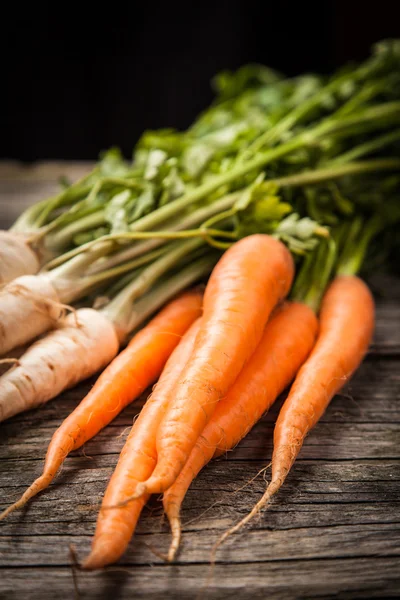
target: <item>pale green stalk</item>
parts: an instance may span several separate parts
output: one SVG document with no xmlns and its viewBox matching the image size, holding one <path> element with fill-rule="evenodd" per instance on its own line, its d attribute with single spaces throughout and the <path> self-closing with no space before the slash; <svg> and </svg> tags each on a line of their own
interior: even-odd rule
<svg viewBox="0 0 400 600">
<path fill-rule="evenodd" d="M 211 272 L 215 264 L 217 259 L 216 255 L 202 257 L 191 264 L 183 268 L 176 274 L 170 277 L 166 280 L 156 285 L 140 299 L 134 303 L 129 324 L 129 332 L 133 331 L 167 302 L 180 292 L 186 289 L 196 282 L 208 276 Z"/>
<path fill-rule="evenodd" d="M 155 282 L 178 264 L 180 260 L 188 257 L 191 253 L 205 243 L 200 239 L 195 239 L 175 244 L 172 250 L 162 256 L 145 269 L 101 311 L 113 322 L 119 335 L 124 337 L 126 332 L 130 330 L 131 326 L 131 305 L 137 298 L 141 296 L 155 284 Z"/>
<path fill-rule="evenodd" d="M 400 128 L 378 137 L 368 142 L 359 145 L 333 159 L 324 164 L 333 165 L 337 165 L 351 162 L 361 157 L 372 153 L 381 150 L 382 148 L 392 144 L 400 139 Z"/>
</svg>

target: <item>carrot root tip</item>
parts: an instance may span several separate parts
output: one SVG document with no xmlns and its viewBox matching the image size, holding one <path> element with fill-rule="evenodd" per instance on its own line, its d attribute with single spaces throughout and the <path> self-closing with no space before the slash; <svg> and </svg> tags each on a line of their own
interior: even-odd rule
<svg viewBox="0 0 400 600">
<path fill-rule="evenodd" d="M 18 508 L 15 504 L 14 504 L 10 506 L 2 512 L 0 514 L 0 521 L 2 521 L 4 519 L 11 513 Z"/>
<path fill-rule="evenodd" d="M 40 492 L 42 491 L 49 485 L 53 478 L 53 475 L 47 473 L 43 473 L 39 478 L 34 481 L 34 482 L 23 494 L 16 502 L 12 504 L 0 514 L 0 521 L 16 510 L 22 508 L 34 497 Z"/>
<path fill-rule="evenodd" d="M 94 551 L 92 551 L 82 563 L 81 562 L 80 568 L 84 570 L 95 570 L 104 567 L 103 561 L 100 561 L 99 558 L 98 554 Z"/>
<path fill-rule="evenodd" d="M 221 545 L 232 535 L 238 532 L 256 516 L 262 509 L 268 505 L 273 495 L 278 491 L 281 486 L 279 481 L 273 480 L 267 488 L 262 497 L 248 514 L 243 519 L 223 533 L 216 542 L 213 547 L 211 553 L 211 564 L 215 563 L 216 554 Z"/>
<path fill-rule="evenodd" d="M 0 522 L 4 519 L 10 514 L 20 508 L 23 508 L 27 503 L 30 498 L 20 498 L 19 500 L 12 504 L 8 507 L 1 513 L 0 514 Z"/>
<path fill-rule="evenodd" d="M 179 517 L 172 517 L 169 518 L 172 534 L 172 539 L 168 553 L 168 562 L 173 562 L 175 558 L 179 548 L 181 539 L 181 525 Z"/>
</svg>

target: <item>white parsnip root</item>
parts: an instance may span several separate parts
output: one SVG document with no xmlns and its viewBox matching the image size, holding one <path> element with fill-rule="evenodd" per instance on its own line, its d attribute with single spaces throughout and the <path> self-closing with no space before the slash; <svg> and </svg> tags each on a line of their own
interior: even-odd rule
<svg viewBox="0 0 400 600">
<path fill-rule="evenodd" d="M 34 274 L 38 272 L 40 266 L 38 257 L 30 247 L 25 236 L 8 231 L 4 231 L 0 230 L 0 287 L 18 277 L 24 275 Z"/>
<path fill-rule="evenodd" d="M 18 413 L 38 406 L 53 398 L 66 389 L 71 387 L 105 367 L 118 354 L 119 342 L 113 325 L 104 315 L 90 308 L 81 308 L 75 314 L 70 314 L 61 321 L 60 327 L 35 343 L 20 357 L 18 365 L 4 374 L 0 379 L 0 422 Z"/>
<path fill-rule="evenodd" d="M 60 302 L 59 293 L 46 275 L 27 275 L 18 278 L 11 282 L 0 291 L 0 357 L 17 346 L 24 344 L 50 329 L 63 315 L 64 309 Z"/>
</svg>

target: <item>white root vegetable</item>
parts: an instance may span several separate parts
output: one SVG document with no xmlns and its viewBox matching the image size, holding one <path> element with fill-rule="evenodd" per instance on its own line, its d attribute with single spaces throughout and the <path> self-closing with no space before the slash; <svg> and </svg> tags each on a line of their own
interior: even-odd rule
<svg viewBox="0 0 400 600">
<path fill-rule="evenodd" d="M 0 357 L 17 346 L 24 344 L 51 328 L 63 314 L 64 309 L 60 302 L 59 293 L 46 275 L 25 275 L 11 282 L 0 291 Z"/>
<path fill-rule="evenodd" d="M 19 360 L 19 365 L 12 368 L 0 378 L 0 422 L 21 412 L 38 406 L 53 398 L 66 389 L 71 387 L 105 367 L 117 355 L 119 343 L 114 326 L 104 315 L 90 308 L 82 308 L 77 311 L 76 315 L 70 314 L 61 321 L 59 329 L 53 331 L 32 345 Z M 78 328 L 76 322 L 78 318 Z"/>
<path fill-rule="evenodd" d="M 102 273 L 91 277 L 85 277 L 85 269 L 104 252 L 102 248 L 76 256 L 56 269 L 34 275 L 27 275 L 19 277 L 10 282 L 0 290 L 0 357 L 17 346 L 25 344 L 58 325 L 59 320 L 65 316 L 65 310 L 71 307 L 65 305 L 80 298 L 95 284 L 102 281 Z"/>
<path fill-rule="evenodd" d="M 4 231 L 0 230 L 0 287 L 19 276 L 33 274 L 38 272 L 40 265 L 38 257 L 30 247 L 25 236 L 8 231 Z"/>
</svg>

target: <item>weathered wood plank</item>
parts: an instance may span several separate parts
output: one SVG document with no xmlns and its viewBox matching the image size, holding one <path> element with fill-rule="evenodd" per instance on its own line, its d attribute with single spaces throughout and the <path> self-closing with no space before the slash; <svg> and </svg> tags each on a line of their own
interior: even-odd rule
<svg viewBox="0 0 400 600">
<path fill-rule="evenodd" d="M 107 600 L 111 598 L 128 599 L 145 597 L 154 600 L 176 599 L 193 600 L 201 592 L 200 598 L 211 598 L 215 600 L 226 600 L 236 598 L 262 600 L 269 598 L 275 600 L 312 599 L 329 600 L 334 599 L 345 600 L 372 598 L 395 598 L 400 584 L 399 558 L 395 557 L 375 558 L 372 565 L 370 560 L 364 558 L 344 559 L 340 557 L 332 560 L 320 559 L 316 565 L 315 561 L 298 561 L 243 564 L 239 570 L 237 565 L 217 565 L 209 587 L 205 589 L 206 579 L 209 574 L 204 565 L 174 566 L 156 566 L 126 567 L 122 569 L 100 573 L 78 573 L 77 578 L 81 597 L 85 599 Z M 22 597 L 28 600 L 51 600 L 56 597 L 72 598 L 74 593 L 71 570 L 67 568 L 25 569 L 4 569 L 1 585 L 4 590 L 4 599 L 18 600 Z M 187 585 L 182 589 L 182 579 Z"/>
<path fill-rule="evenodd" d="M 227 560 L 231 563 L 266 562 L 272 560 L 314 559 L 343 557 L 386 556 L 398 556 L 400 544 L 400 523 L 381 524 L 346 525 L 345 526 L 310 528 L 281 531 L 272 531 L 260 529 L 253 529 L 228 541 L 225 547 L 219 553 L 220 560 Z M 60 555 L 64 555 L 72 541 L 84 555 L 89 551 L 90 536 L 69 535 L 63 534 L 27 536 L 13 534 L 0 537 L 0 553 L 4 553 L 3 565 L 7 567 L 14 566 L 56 566 L 60 564 Z M 226 528 L 226 524 L 218 530 L 209 531 L 202 534 L 187 534 L 184 539 L 181 555 L 185 564 L 202 563 L 207 565 L 210 559 L 210 549 L 222 531 Z M 143 536 L 135 539 L 128 554 L 124 558 L 122 562 L 129 565 L 136 564 L 145 565 L 151 562 L 155 564 L 163 564 L 162 560 L 139 542 L 146 541 Z M 169 535 L 153 534 L 148 541 L 157 550 L 168 549 Z M 54 551 L 58 545 L 63 553 Z"/>
<path fill-rule="evenodd" d="M 335 517 L 337 505 L 347 504 L 346 510 L 356 510 L 352 505 L 372 504 L 364 510 L 377 508 L 374 503 L 400 503 L 400 462 L 395 460 L 380 461 L 298 461 L 279 496 L 268 512 L 268 519 L 272 512 L 290 510 L 288 506 L 301 504 L 309 507 L 306 513 L 320 510 L 318 506 L 327 503 L 326 511 L 332 509 Z M 116 463 L 116 457 L 108 456 L 90 461 L 82 457 L 71 459 L 53 485 L 29 504 L 25 513 L 14 513 L 1 525 L 0 534 L 7 534 L 13 523 L 23 526 L 38 522 L 55 523 L 63 516 L 63 523 L 87 521 L 92 523 L 96 518 L 96 511 L 106 485 Z M 191 520 L 218 501 L 218 505 L 207 514 L 206 524 L 213 514 L 221 516 L 218 510 L 221 505 L 225 512 L 232 504 L 233 518 L 239 511 L 244 512 L 259 497 L 265 485 L 261 476 L 253 482 L 249 482 L 267 464 L 263 461 L 252 463 L 229 461 L 221 459 L 210 464 L 194 482 L 189 491 L 184 507 L 188 514 L 184 521 Z M 3 471 L 2 500 L 18 494 L 32 479 L 32 465 L 21 459 L 21 470 L 25 472 L 24 479 L 19 475 L 19 484 L 15 483 L 13 477 L 15 463 L 10 463 L 10 468 Z M 301 520 L 308 518 L 304 513 L 293 521 L 293 513 L 286 522 L 278 522 L 279 527 L 314 525 L 319 524 Z M 398 514 L 387 515 L 387 505 L 382 512 L 382 521 L 400 519 Z M 358 516 L 361 523 L 365 516 L 364 512 Z M 150 519 L 147 531 L 152 531 Z M 234 492 L 245 485 L 239 494 Z M 336 517 L 341 518 L 340 512 Z"/>
</svg>

